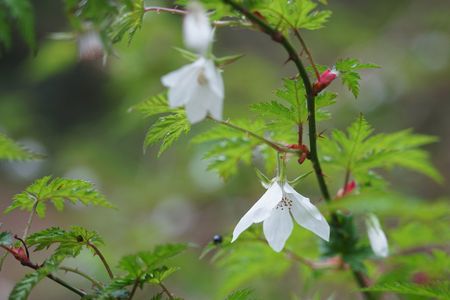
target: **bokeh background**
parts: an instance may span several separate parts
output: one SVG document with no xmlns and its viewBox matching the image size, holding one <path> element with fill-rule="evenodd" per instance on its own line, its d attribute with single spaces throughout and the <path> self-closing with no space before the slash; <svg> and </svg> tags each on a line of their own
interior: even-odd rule
<svg viewBox="0 0 450 300">
<path fill-rule="evenodd" d="M 104 252 L 113 265 L 120 256 L 151 248 L 158 243 L 187 242 L 198 245 L 176 260 L 183 269 L 167 282 L 174 292 L 189 299 L 220 299 L 221 283 L 224 276 L 219 268 L 206 259 L 198 260 L 201 249 L 216 234 L 228 235 L 241 216 L 263 191 L 251 168 L 243 168 L 239 175 L 226 182 L 206 170 L 206 163 L 201 160 L 204 149 L 190 144 L 188 138 L 183 138 L 157 160 L 157 146 L 143 151 L 143 140 L 150 123 L 138 114 L 128 111 L 131 106 L 163 90 L 159 77 L 187 62 L 171 47 L 182 47 L 181 17 L 167 14 L 147 13 L 142 28 L 129 46 L 125 41 L 115 47 L 116 57 L 109 57 L 105 67 L 98 61 L 78 61 L 76 42 L 50 40 L 48 34 L 69 30 L 62 3 L 48 0 L 34 1 L 39 47 L 35 56 L 31 54 L 18 36 L 12 49 L 0 56 L 0 130 L 29 148 L 48 156 L 45 160 L 29 162 L 1 162 L 0 167 L 0 209 L 7 207 L 13 195 L 20 192 L 35 179 L 45 175 L 63 176 L 91 180 L 119 209 L 70 207 L 61 214 L 51 209 L 46 220 L 35 219 L 33 231 L 52 225 L 63 226 L 80 224 L 101 234 L 107 243 Z M 331 66 L 339 58 L 351 57 L 381 65 L 381 69 L 364 72 L 360 96 L 357 100 L 336 82 L 330 88 L 339 93 L 338 104 L 333 108 L 334 120 L 321 126 L 323 130 L 335 127 L 345 128 L 361 111 L 378 132 L 413 128 L 416 132 L 438 136 L 441 141 L 428 147 L 433 161 L 446 179 L 445 183 L 440 185 L 420 175 L 395 169 L 387 175 L 396 190 L 432 201 L 449 195 L 450 189 L 447 183 L 450 176 L 450 17 L 450 2 L 438 0 L 358 1 L 345 0 L 328 3 L 333 15 L 327 27 L 318 31 L 305 32 L 304 36 L 317 62 Z M 285 52 L 263 34 L 236 28 L 219 28 L 214 52 L 218 55 L 245 54 L 244 58 L 226 68 L 224 74 L 226 92 L 225 117 L 246 117 L 248 104 L 273 98 L 273 90 L 281 86 L 281 78 L 295 74 L 292 66 L 283 64 L 286 59 Z M 303 286 L 289 275 L 266 285 L 263 276 L 248 284 L 261 299 L 287 299 L 296 294 L 301 299 L 309 299 L 314 292 L 302 292 Z M 5 299 L 16 281 L 28 271 L 9 258 L 0 273 L 0 299 Z M 48 280 L 33 291 L 30 299 L 77 299 L 73 295 Z M 22 232 L 27 216 L 26 212 L 0 216 L 4 229 Z M 97 260 L 86 253 L 82 257 L 86 271 L 104 278 L 105 274 Z M 336 296 L 346 300 L 354 287 L 351 280 L 322 288 L 336 291 Z M 315 201 L 319 199 L 316 183 L 311 179 L 301 190 Z M 193 127 L 193 135 L 211 126 L 208 121 Z M 170 2 L 149 1 L 151 5 L 170 6 Z M 143 292 L 140 299 L 148 299 Z"/>
</svg>

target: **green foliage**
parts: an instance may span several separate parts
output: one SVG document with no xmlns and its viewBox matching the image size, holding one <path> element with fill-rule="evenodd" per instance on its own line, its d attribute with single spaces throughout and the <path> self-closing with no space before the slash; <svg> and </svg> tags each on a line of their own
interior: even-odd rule
<svg viewBox="0 0 450 300">
<path fill-rule="evenodd" d="M 379 66 L 374 64 L 361 64 L 357 59 L 353 59 L 347 58 L 349 59 L 344 59 L 340 60 L 336 63 L 335 68 L 340 72 L 340 76 L 343 83 L 351 91 L 353 95 L 357 98 L 359 94 L 359 82 L 361 78 L 357 71 L 363 69 L 375 68 L 379 68 Z"/>
<path fill-rule="evenodd" d="M 380 292 L 389 292 L 399 294 L 410 295 L 414 295 L 426 297 L 430 297 L 436 299 L 450 299 L 450 281 L 443 281 L 428 285 L 422 285 L 414 284 L 407 282 L 393 282 L 389 283 L 377 284 L 369 288 L 361 289 L 365 291 Z"/>
<path fill-rule="evenodd" d="M 136 110 L 142 113 L 146 117 L 151 117 L 156 115 L 163 114 L 151 126 L 146 135 L 144 143 L 144 147 L 147 147 L 157 142 L 161 142 L 160 151 L 159 149 L 158 156 L 159 156 L 173 144 L 181 135 L 183 133 L 187 134 L 190 130 L 191 126 L 187 118 L 183 109 L 174 109 L 169 107 L 165 94 L 160 94 L 149 99 L 133 107 L 132 110 Z"/>
<path fill-rule="evenodd" d="M 10 232 L 1 232 L 0 235 L 0 246 L 11 246 L 13 244 L 12 235 Z"/>
<path fill-rule="evenodd" d="M 205 154 L 203 158 L 209 161 L 208 170 L 215 170 L 222 178 L 226 179 L 237 173 L 240 162 L 248 166 L 252 161 L 252 153 L 255 148 L 263 142 L 253 137 L 242 131 L 222 125 L 217 125 L 209 130 L 195 137 L 192 141 L 194 143 L 208 143 L 212 146 Z M 226 121 L 226 122 L 257 134 L 263 135 L 264 131 L 264 123 L 260 121 L 252 121 L 243 119 L 232 122 Z"/>
<path fill-rule="evenodd" d="M 65 255 L 69 255 L 74 257 L 79 254 L 83 247 L 90 247 L 90 245 L 98 246 L 103 245 L 103 241 L 99 235 L 95 231 L 91 231 L 79 226 L 72 226 L 69 231 L 56 227 L 49 228 L 35 233 L 31 235 L 27 238 L 27 243 L 29 247 L 35 247 L 35 251 L 38 251 L 49 248 L 52 244 L 58 244 L 58 247 L 55 253 L 65 253 Z"/>
<path fill-rule="evenodd" d="M 107 207 L 113 207 L 102 194 L 95 190 L 92 183 L 82 180 L 69 179 L 47 176 L 37 180 L 23 192 L 14 196 L 12 203 L 5 211 L 6 214 L 16 209 L 31 211 L 35 208 L 38 216 L 42 218 L 45 217 L 46 209 L 46 204 L 49 200 L 55 207 L 59 211 L 63 210 L 65 201 L 68 201 L 74 204 L 79 203 L 86 205 L 91 205 Z"/>
<path fill-rule="evenodd" d="M 38 268 L 35 272 L 28 274 L 21 280 L 17 282 L 10 294 L 8 300 L 26 300 L 34 287 L 43 279 L 48 275 L 57 270 L 58 267 L 61 263 L 66 257 L 71 255 L 70 251 L 68 252 L 63 250 L 61 251 L 57 252 L 47 259 L 43 265 Z"/>
<path fill-rule="evenodd" d="M 115 278 L 111 283 L 106 286 L 95 295 L 94 299 L 109 299 L 115 295 L 128 295 L 126 288 L 137 283 L 140 288 L 146 283 L 159 285 L 172 274 L 179 269 L 176 267 L 169 267 L 163 264 L 169 259 L 177 255 L 186 250 L 187 245 L 183 244 L 167 244 L 158 246 L 152 251 L 143 251 L 136 254 L 122 257 L 118 264 L 118 268 L 126 272 L 124 275 Z"/>
<path fill-rule="evenodd" d="M 234 15 L 234 11 L 230 8 L 230 6 L 223 3 L 223 1 L 219 0 L 200 0 L 203 6 L 206 10 L 211 11 L 211 13 L 209 16 L 211 20 L 218 20 L 224 17 Z M 176 0 L 175 3 L 186 7 L 190 1 L 191 0 Z"/>
<path fill-rule="evenodd" d="M 422 173 L 441 183 L 442 178 L 438 171 L 432 166 L 428 153 L 418 147 L 434 142 L 436 138 L 426 135 L 414 134 L 409 130 L 405 130 L 389 134 L 380 134 L 372 135 L 373 130 L 362 115 L 347 129 L 347 134 L 339 130 L 334 130 L 329 139 L 320 139 L 321 158 L 324 163 L 340 170 L 350 171 L 360 185 L 371 184 L 371 181 L 380 180 L 373 176 L 372 169 L 389 169 L 396 166 L 402 167 Z"/>
<path fill-rule="evenodd" d="M 33 8 L 29 0 L 0 0 L 0 45 L 2 44 L 7 49 L 11 49 L 13 27 L 12 29 L 12 21 L 16 24 L 19 32 L 26 43 L 32 50 L 36 50 L 36 40 L 34 28 L 34 17 Z"/>
<path fill-rule="evenodd" d="M 241 289 L 243 290 L 238 290 L 233 292 L 229 295 L 227 297 L 225 300 L 249 300 L 252 293 L 252 291 L 248 289 Z"/>
<path fill-rule="evenodd" d="M 126 5 L 122 6 L 119 13 L 112 26 L 112 39 L 113 43 L 119 42 L 127 32 L 128 34 L 128 44 L 130 44 L 135 33 L 141 28 L 144 14 L 144 0 L 139 0 L 137 1 L 125 1 Z"/>
<path fill-rule="evenodd" d="M 291 29 L 303 29 L 314 30 L 322 28 L 328 20 L 332 13 L 328 10 L 316 10 L 318 4 L 311 0 L 296 0 L 292 1 L 263 1 L 257 8 L 268 21 L 279 30 L 286 33 Z"/>
<path fill-rule="evenodd" d="M 337 212 L 335 218 L 330 223 L 331 230 L 329 242 L 322 242 L 320 248 L 322 256 L 331 257 L 340 255 L 344 261 L 350 265 L 352 269 L 364 272 L 366 271 L 362 261 L 371 255 L 371 249 L 359 243 L 359 237 L 354 224 L 353 215 L 347 215 Z"/>
<path fill-rule="evenodd" d="M 0 159 L 13 160 L 28 160 L 37 159 L 42 156 L 40 155 L 28 150 L 21 146 L 17 144 L 12 140 L 5 135 L 0 133 Z"/>
</svg>

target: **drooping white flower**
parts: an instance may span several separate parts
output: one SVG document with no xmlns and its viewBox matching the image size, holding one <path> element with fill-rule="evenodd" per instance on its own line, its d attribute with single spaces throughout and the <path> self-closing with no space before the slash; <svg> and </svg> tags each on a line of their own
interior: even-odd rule
<svg viewBox="0 0 450 300">
<path fill-rule="evenodd" d="M 185 106 L 187 117 L 192 124 L 200 121 L 206 117 L 209 112 L 215 119 L 221 119 L 224 94 L 224 89 L 223 80 L 220 72 L 215 66 L 213 61 L 200 56 L 200 58 L 194 62 L 168 74 L 162 77 L 162 84 L 170 89 L 168 95 L 170 107 L 174 107 Z"/>
<path fill-rule="evenodd" d="M 373 214 L 369 214 L 366 220 L 367 231 L 370 244 L 373 251 L 377 256 L 382 257 L 387 257 L 389 252 L 388 248 L 388 244 L 386 236 L 380 225 L 378 218 Z"/>
<path fill-rule="evenodd" d="M 235 228 L 233 234 L 232 242 L 236 241 L 240 234 L 253 224 L 263 222 L 263 228 L 264 234 L 269 244 L 275 252 L 279 252 L 282 250 L 293 229 L 293 224 L 292 217 L 301 226 L 311 231 L 324 240 L 329 241 L 330 232 L 330 228 L 326 220 L 316 207 L 311 203 L 309 199 L 299 194 L 286 182 L 282 182 L 276 179 L 271 184 L 263 195 L 250 209 L 241 219 Z"/>
<path fill-rule="evenodd" d="M 80 60 L 95 60 L 104 57 L 105 53 L 104 46 L 101 38 L 99 32 L 93 29 L 88 29 L 79 35 L 77 39 L 78 47 L 78 51 Z"/>
<path fill-rule="evenodd" d="M 188 12 L 184 19 L 183 26 L 183 32 L 185 45 L 199 54 L 203 55 L 207 52 L 209 47 L 212 42 L 213 38 L 213 31 L 207 15 L 205 11 L 201 5 L 197 2 L 191 2 L 188 7 Z"/>
</svg>

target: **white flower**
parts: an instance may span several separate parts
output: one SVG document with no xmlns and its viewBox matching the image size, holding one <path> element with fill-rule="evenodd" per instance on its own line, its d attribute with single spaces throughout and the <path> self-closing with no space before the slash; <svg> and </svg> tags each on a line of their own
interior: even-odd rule
<svg viewBox="0 0 450 300">
<path fill-rule="evenodd" d="M 381 227 L 378 218 L 374 214 L 370 214 L 366 219 L 366 223 L 369 241 L 372 249 L 375 254 L 380 257 L 388 257 L 388 244 L 386 236 Z"/>
<path fill-rule="evenodd" d="M 202 6 L 196 2 L 192 2 L 188 7 L 188 12 L 184 19 L 183 27 L 184 41 L 186 46 L 200 54 L 204 55 L 208 50 L 209 46 L 212 42 L 213 38 L 213 31 L 206 13 Z"/>
<path fill-rule="evenodd" d="M 168 98 L 171 107 L 185 106 L 187 117 L 192 124 L 200 121 L 206 117 L 209 112 L 215 119 L 221 119 L 224 94 L 224 87 L 222 77 L 220 72 L 215 66 L 213 61 L 200 56 L 195 62 L 185 66 L 162 77 L 162 81 L 163 85 L 169 88 Z"/>
<path fill-rule="evenodd" d="M 79 58 L 82 60 L 93 60 L 98 59 L 104 57 L 105 52 L 104 50 L 104 46 L 99 33 L 93 29 L 89 29 L 78 36 L 78 48 Z"/>
<path fill-rule="evenodd" d="M 275 252 L 280 252 L 283 248 L 292 231 L 293 227 L 292 217 L 301 226 L 311 231 L 324 240 L 329 241 L 330 228 L 326 220 L 315 206 L 311 204 L 309 199 L 299 194 L 287 183 L 283 183 L 277 180 L 274 180 L 262 197 L 258 200 L 242 218 L 234 229 L 232 242 L 236 241 L 240 234 L 254 223 L 258 223 L 263 222 L 263 228 L 264 234 L 269 244 Z"/>
</svg>

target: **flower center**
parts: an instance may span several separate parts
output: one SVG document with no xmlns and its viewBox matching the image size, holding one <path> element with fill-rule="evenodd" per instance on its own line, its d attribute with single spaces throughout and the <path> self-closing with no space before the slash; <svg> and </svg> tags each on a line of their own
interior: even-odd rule
<svg viewBox="0 0 450 300">
<path fill-rule="evenodd" d="M 291 208 L 293 204 L 292 200 L 284 196 L 283 196 L 280 202 L 277 204 L 276 209 L 282 209 L 280 210 L 289 209 Z"/>
<path fill-rule="evenodd" d="M 199 74 L 197 78 L 197 83 L 198 81 L 199 85 L 203 85 L 203 86 L 208 84 L 208 80 L 205 75 L 204 72 L 204 70 L 202 69 Z"/>
</svg>

